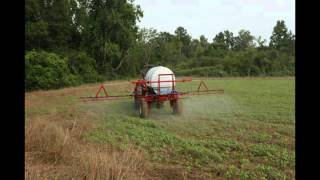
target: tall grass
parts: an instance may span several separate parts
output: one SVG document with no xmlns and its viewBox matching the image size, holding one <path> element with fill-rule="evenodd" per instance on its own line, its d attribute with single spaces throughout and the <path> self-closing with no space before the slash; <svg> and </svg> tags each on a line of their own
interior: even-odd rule
<svg viewBox="0 0 320 180">
<path fill-rule="evenodd" d="M 84 150 L 78 153 L 78 158 L 76 158 L 73 164 L 72 172 L 73 176 L 77 178 L 94 179 L 141 179 L 141 176 L 143 176 L 143 172 L 139 171 L 143 164 L 143 158 L 139 151 L 135 150 L 131 147 L 124 151 L 112 151 L 108 150 L 107 151 L 108 147 L 101 147 L 87 146 Z"/>
<path fill-rule="evenodd" d="M 48 119 L 43 119 L 37 118 L 26 122 L 25 133 L 25 150 L 26 154 L 25 171 L 25 178 L 31 180 L 38 179 L 55 178 L 59 179 L 64 178 L 70 179 L 74 178 L 79 179 L 140 179 L 143 175 L 143 171 L 141 170 L 144 164 L 144 160 L 141 152 L 135 150 L 130 146 L 124 150 L 120 150 L 114 149 L 107 145 L 90 144 L 81 140 L 81 135 L 87 123 L 78 120 L 73 122 L 71 127 L 64 127 L 66 123 L 63 123 L 59 121 L 52 121 Z M 50 167 L 56 170 L 58 174 L 50 173 Z"/>
<path fill-rule="evenodd" d="M 67 160 L 71 155 L 72 148 L 73 142 L 70 138 L 70 133 L 67 129 L 63 129 L 57 122 L 51 121 L 44 119 L 35 119 L 27 123 L 26 128 L 25 145 L 25 149 L 27 152 L 32 151 L 40 156 L 43 160 L 56 163 L 62 160 Z"/>
</svg>

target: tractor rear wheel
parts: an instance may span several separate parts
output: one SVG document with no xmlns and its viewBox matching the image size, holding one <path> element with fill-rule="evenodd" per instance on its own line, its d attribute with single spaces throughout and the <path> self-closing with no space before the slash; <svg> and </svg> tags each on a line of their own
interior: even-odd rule
<svg viewBox="0 0 320 180">
<path fill-rule="evenodd" d="M 174 101 L 172 101 L 172 103 L 173 113 L 177 115 L 181 115 L 182 113 L 182 103 L 180 101 L 176 100 Z"/>
<path fill-rule="evenodd" d="M 148 103 L 145 101 L 143 100 L 145 99 L 141 99 L 139 103 L 139 110 L 138 108 L 139 112 L 139 116 L 142 118 L 144 118 L 148 117 L 149 113 Z"/>
<path fill-rule="evenodd" d="M 139 86 L 136 86 L 134 93 L 134 106 L 135 110 L 139 110 L 140 102 L 140 97 L 138 97 L 143 95 L 143 87 L 141 85 L 137 85 Z"/>
<path fill-rule="evenodd" d="M 135 110 L 138 110 L 139 108 L 139 102 L 138 98 L 135 97 L 134 100 L 134 106 Z"/>
</svg>

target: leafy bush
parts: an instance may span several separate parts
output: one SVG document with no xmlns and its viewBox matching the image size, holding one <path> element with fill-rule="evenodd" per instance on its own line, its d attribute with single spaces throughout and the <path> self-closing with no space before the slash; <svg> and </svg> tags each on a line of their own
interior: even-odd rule
<svg viewBox="0 0 320 180">
<path fill-rule="evenodd" d="M 184 70 L 180 70 L 176 71 L 176 75 L 187 76 L 197 75 L 200 76 L 220 77 L 228 76 L 227 75 L 227 74 L 224 70 L 223 65 L 216 65 L 218 66 L 202 67 L 198 67 Z"/>
<path fill-rule="evenodd" d="M 79 81 L 82 83 L 96 82 L 99 81 L 98 73 L 96 71 L 96 64 L 95 60 L 88 56 L 86 53 L 82 52 L 73 52 L 68 55 L 68 66 L 70 70 L 71 73 L 78 78 L 77 81 Z"/>
<path fill-rule="evenodd" d="M 49 53 L 44 51 L 37 51 L 33 50 L 26 53 L 25 58 L 25 90 L 48 89 L 55 89 L 60 88 L 66 86 L 75 85 L 77 80 L 74 77 L 70 76 L 70 73 L 66 63 L 67 59 L 66 58 L 62 58 L 57 55 L 53 53 Z"/>
</svg>

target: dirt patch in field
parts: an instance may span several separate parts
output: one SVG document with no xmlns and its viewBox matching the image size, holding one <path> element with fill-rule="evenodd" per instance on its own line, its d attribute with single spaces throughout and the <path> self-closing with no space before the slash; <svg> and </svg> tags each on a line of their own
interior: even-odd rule
<svg viewBox="0 0 320 180">
<path fill-rule="evenodd" d="M 216 177 L 214 178 L 209 175 L 210 174 L 204 174 L 202 171 L 201 173 L 196 170 L 189 172 L 185 169 L 182 167 L 178 165 L 166 164 L 161 164 L 153 163 L 148 165 L 145 178 L 148 179 L 176 179 L 180 180 L 191 179 L 203 180 L 208 179 L 219 179 Z"/>
</svg>

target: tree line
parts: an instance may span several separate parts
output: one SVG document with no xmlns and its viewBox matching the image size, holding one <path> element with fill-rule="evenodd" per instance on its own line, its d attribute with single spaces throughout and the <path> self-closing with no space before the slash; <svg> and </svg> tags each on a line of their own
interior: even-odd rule
<svg viewBox="0 0 320 180">
<path fill-rule="evenodd" d="M 249 30 L 241 30 L 235 35 L 227 30 L 220 32 L 213 38 L 211 44 L 204 35 L 197 38 L 191 37 L 185 28 L 178 26 L 173 34 L 166 32 L 158 32 L 154 29 L 140 28 L 136 24 L 143 16 L 143 12 L 139 5 L 134 5 L 132 0 L 26 0 L 25 9 L 25 90 L 49 89 L 119 78 L 136 77 L 140 75 L 142 69 L 147 65 L 161 65 L 171 67 L 177 75 L 186 76 L 212 76 L 216 77 L 233 76 L 295 76 L 295 36 L 286 26 L 284 21 L 280 20 L 276 22 L 268 45 L 265 39 L 253 36 Z"/>
</svg>

